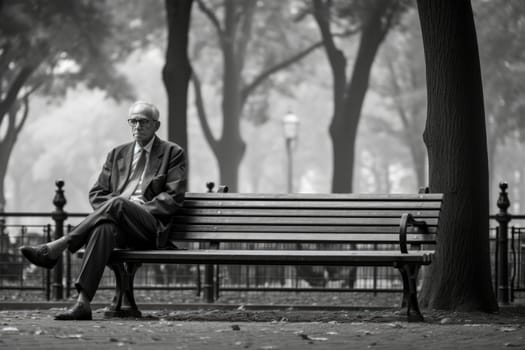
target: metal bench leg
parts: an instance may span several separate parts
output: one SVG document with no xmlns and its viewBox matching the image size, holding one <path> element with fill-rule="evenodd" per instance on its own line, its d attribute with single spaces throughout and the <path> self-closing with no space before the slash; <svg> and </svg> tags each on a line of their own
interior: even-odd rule
<svg viewBox="0 0 525 350">
<path fill-rule="evenodd" d="M 409 282 L 408 275 L 405 269 L 403 268 L 398 268 L 402 278 L 403 286 L 403 292 L 401 304 L 401 307 L 403 310 L 407 308 L 409 297 Z"/>
<path fill-rule="evenodd" d="M 205 266 L 204 275 L 203 294 L 204 298 L 207 303 L 213 303 L 215 294 L 214 291 L 214 265 L 210 265 L 208 264 L 206 265 Z"/>
<path fill-rule="evenodd" d="M 136 304 L 134 296 L 133 282 L 136 272 L 141 265 L 140 263 L 114 263 L 109 265 L 109 266 L 114 272 L 116 280 L 116 291 L 111 304 L 106 309 L 104 313 L 104 317 L 141 317 L 141 313 Z"/>
<path fill-rule="evenodd" d="M 417 296 L 417 277 L 420 267 L 420 266 L 412 264 L 404 264 L 406 265 L 397 266 L 401 274 L 403 282 L 403 291 L 402 310 L 406 310 L 407 318 L 409 322 L 423 322 L 424 319 L 420 311 Z"/>
</svg>

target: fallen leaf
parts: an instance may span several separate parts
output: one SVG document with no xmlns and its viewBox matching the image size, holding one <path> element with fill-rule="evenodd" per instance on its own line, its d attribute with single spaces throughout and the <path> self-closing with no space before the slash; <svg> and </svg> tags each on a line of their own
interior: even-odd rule
<svg viewBox="0 0 525 350">
<path fill-rule="evenodd" d="M 328 339 L 329 338 L 321 337 L 312 337 L 308 335 L 303 333 L 299 333 L 298 335 L 303 339 L 305 340 L 314 341 L 327 341 Z"/>
<path fill-rule="evenodd" d="M 308 339 L 315 341 L 326 341 L 329 339 L 325 337 L 311 337 Z"/>
<path fill-rule="evenodd" d="M 397 322 L 393 322 L 395 323 L 389 323 L 388 325 L 393 328 L 405 328 L 404 326 Z"/>
<path fill-rule="evenodd" d="M 17 332 L 19 331 L 18 328 L 14 327 L 11 327 L 10 326 L 2 328 L 2 331 L 5 332 Z"/>
<path fill-rule="evenodd" d="M 66 335 L 58 334 L 54 337 L 61 339 L 79 339 L 83 337 L 83 335 L 81 334 L 70 334 Z"/>
<path fill-rule="evenodd" d="M 503 327 L 499 329 L 500 331 L 505 332 L 512 332 L 517 330 L 517 328 L 511 327 Z"/>
</svg>

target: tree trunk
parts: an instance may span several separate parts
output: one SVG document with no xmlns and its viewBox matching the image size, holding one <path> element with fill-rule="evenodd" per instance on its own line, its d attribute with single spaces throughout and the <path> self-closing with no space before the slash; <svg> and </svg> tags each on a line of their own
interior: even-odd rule
<svg viewBox="0 0 525 350">
<path fill-rule="evenodd" d="M 219 167 L 220 179 L 221 184 L 227 185 L 231 192 L 238 192 L 238 174 L 241 162 L 245 152 L 246 145 L 242 138 L 240 128 L 241 106 L 241 86 L 242 82 L 241 75 L 242 65 L 244 58 L 235 53 L 235 42 L 224 41 L 223 50 L 224 65 L 222 110 L 223 118 L 222 134 L 216 153 Z"/>
<path fill-rule="evenodd" d="M 422 304 L 437 309 L 496 311 L 498 308 L 492 288 L 489 256 L 488 203 L 488 173 L 487 146 L 479 56 L 472 10 L 469 0 L 444 0 L 428 1 L 418 0 L 418 7 L 423 37 L 427 75 L 428 115 L 424 135 L 429 155 L 429 170 L 430 192 L 444 193 L 445 197 L 441 214 L 440 227 L 436 256 L 425 278 L 422 294 Z"/>
<path fill-rule="evenodd" d="M 333 155 L 333 170 L 332 193 L 343 193 L 352 192 L 353 186 L 353 173 L 357 132 L 362 107 L 369 84 L 370 72 L 378 49 L 390 27 L 390 20 L 385 20 L 385 16 L 391 9 L 392 3 L 382 1 L 377 3 L 375 7 L 371 12 L 363 27 L 359 47 L 356 58 L 351 79 L 343 92 L 335 90 L 342 88 L 335 83 L 334 87 L 334 96 L 339 96 L 343 100 L 334 102 L 341 108 L 335 108 L 334 116 L 330 128 L 330 134 L 332 139 Z"/>
<path fill-rule="evenodd" d="M 187 121 L 187 104 L 188 86 L 191 75 L 191 66 L 187 55 L 188 41 L 188 34 L 190 22 L 191 11 L 193 0 L 180 0 L 176 1 L 166 0 L 165 5 L 167 17 L 168 31 L 168 41 L 166 55 L 166 61 L 163 71 L 163 80 L 168 96 L 168 117 L 167 121 L 168 135 L 168 140 L 176 142 L 188 152 Z"/>
</svg>

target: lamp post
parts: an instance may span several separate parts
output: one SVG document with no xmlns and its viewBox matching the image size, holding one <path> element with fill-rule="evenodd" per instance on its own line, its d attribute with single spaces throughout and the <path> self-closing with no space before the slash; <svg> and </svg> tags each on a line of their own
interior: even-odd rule
<svg viewBox="0 0 525 350">
<path fill-rule="evenodd" d="M 289 193 L 293 192 L 293 156 L 292 152 L 298 136 L 299 118 L 290 111 L 283 117 L 283 128 L 286 145 L 287 157 L 287 192 Z"/>
</svg>

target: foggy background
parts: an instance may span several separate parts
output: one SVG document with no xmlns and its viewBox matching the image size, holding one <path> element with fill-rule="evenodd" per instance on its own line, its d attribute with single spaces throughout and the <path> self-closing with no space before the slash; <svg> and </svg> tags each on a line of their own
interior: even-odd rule
<svg viewBox="0 0 525 350">
<path fill-rule="evenodd" d="M 123 42 L 136 40 L 137 28 L 149 33 L 148 42 L 132 48 L 115 61 L 115 68 L 129 84 L 129 96 L 114 98 L 108 92 L 81 82 L 69 85 L 60 94 L 37 91 L 30 96 L 27 120 L 13 149 L 5 179 L 6 211 L 51 211 L 56 179 L 64 179 L 68 212 L 90 212 L 87 193 L 98 174 L 108 151 L 113 147 L 131 140 L 131 133 L 126 121 L 128 108 L 134 99 L 151 101 L 159 107 L 162 123 L 158 136 L 166 138 L 167 99 L 162 79 L 162 68 L 165 63 L 166 27 L 163 0 L 136 1 L 107 1 L 107 10 L 119 25 L 110 32 Z M 289 110 L 300 118 L 299 133 L 294 152 L 294 192 L 330 193 L 332 174 L 332 148 L 328 130 L 333 111 L 332 77 L 324 49 L 320 47 L 308 56 L 274 75 L 247 104 L 242 116 L 241 131 L 247 146 L 240 170 L 238 192 L 287 192 L 287 161 L 282 119 Z M 405 117 L 421 138 L 426 116 L 426 90 L 424 57 L 417 10 L 414 4 L 408 6 L 397 24 L 390 29 L 375 58 L 358 130 L 353 189 L 356 193 L 417 193 L 419 185 L 401 117 Z M 522 180 L 525 169 L 522 123 L 525 108 L 525 4 L 520 1 L 489 1 L 473 0 L 484 87 L 492 194 L 491 213 L 495 212 L 499 181 L 508 181 L 513 213 L 524 212 L 519 200 L 525 196 Z M 210 124 L 215 135 L 221 131 L 222 60 L 213 26 L 198 7 L 193 4 L 189 56 L 194 70 L 199 74 Z M 191 167 L 188 191 L 204 193 L 206 181 L 219 182 L 217 162 L 204 137 L 196 112 L 193 89 L 190 82 L 188 105 L 188 155 Z M 273 1 L 259 1 L 257 12 L 281 11 L 270 17 L 282 24 L 258 23 L 268 37 L 275 41 L 283 40 L 291 47 L 319 41 L 320 35 L 312 16 L 306 16 L 299 21 L 284 22 L 286 17 L 297 15 L 299 2 L 290 1 L 281 6 L 268 6 Z M 338 46 L 344 49 L 350 75 L 359 38 L 357 34 L 337 39 Z M 248 50 L 252 54 L 245 64 L 245 72 L 257 63 L 258 51 L 253 46 Z M 75 63 L 65 59 L 56 69 L 56 74 L 75 69 Z M 5 119 L 0 128 L 0 138 L 4 136 L 7 127 Z M 277 29 L 288 28 L 284 37 Z M 265 20 L 256 13 L 253 20 Z M 253 31 L 254 37 L 264 32 Z M 274 50 L 271 46 L 258 50 Z"/>
</svg>

